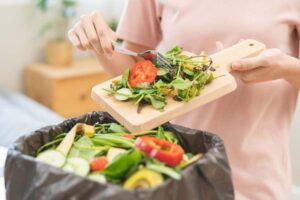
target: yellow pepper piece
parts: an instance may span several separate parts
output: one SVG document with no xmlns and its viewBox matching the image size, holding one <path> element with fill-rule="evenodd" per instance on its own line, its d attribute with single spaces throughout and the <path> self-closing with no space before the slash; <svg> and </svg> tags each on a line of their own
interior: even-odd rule
<svg viewBox="0 0 300 200">
<path fill-rule="evenodd" d="M 94 136 L 95 131 L 94 126 L 90 125 L 86 125 L 85 123 L 84 128 L 84 135 L 90 138 Z"/>
</svg>

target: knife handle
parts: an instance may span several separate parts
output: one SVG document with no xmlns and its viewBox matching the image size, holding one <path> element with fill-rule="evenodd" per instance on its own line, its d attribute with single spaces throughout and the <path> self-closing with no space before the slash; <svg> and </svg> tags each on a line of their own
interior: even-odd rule
<svg viewBox="0 0 300 200">
<path fill-rule="evenodd" d="M 230 47 L 216 53 L 211 56 L 211 57 L 213 61 L 214 65 L 217 65 L 229 72 L 231 71 L 231 63 L 240 59 L 250 57 L 256 56 L 266 49 L 266 45 L 262 43 L 252 39 L 248 39 L 240 42 Z"/>
</svg>

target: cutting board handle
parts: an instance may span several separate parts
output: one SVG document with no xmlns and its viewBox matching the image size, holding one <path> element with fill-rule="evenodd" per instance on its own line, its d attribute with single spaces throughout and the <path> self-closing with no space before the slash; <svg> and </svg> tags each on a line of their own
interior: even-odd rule
<svg viewBox="0 0 300 200">
<path fill-rule="evenodd" d="M 262 43 L 252 39 L 248 39 L 240 42 L 232 46 L 214 54 L 211 57 L 213 61 L 214 65 L 218 65 L 223 68 L 225 68 L 229 73 L 231 70 L 231 63 L 240 59 L 255 56 L 259 54 L 266 49 L 266 45 Z"/>
</svg>

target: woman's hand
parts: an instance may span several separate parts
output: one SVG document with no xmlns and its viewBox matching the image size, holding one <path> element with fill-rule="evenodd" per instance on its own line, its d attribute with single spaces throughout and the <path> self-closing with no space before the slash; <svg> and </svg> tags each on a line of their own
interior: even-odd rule
<svg viewBox="0 0 300 200">
<path fill-rule="evenodd" d="M 113 43 L 115 42 L 116 38 L 115 34 L 110 28 L 105 21 L 102 15 L 99 11 L 95 11 L 89 15 L 85 15 L 81 16 L 81 18 L 76 24 L 68 33 L 69 38 L 72 44 L 81 50 L 85 50 L 89 49 L 94 51 L 98 54 L 103 54 L 111 56 L 113 52 Z"/>
<path fill-rule="evenodd" d="M 272 80 L 281 79 L 285 79 L 298 89 L 300 89 L 300 62 L 299 60 L 284 53 L 278 49 L 269 49 L 264 51 L 259 55 L 255 57 L 242 59 L 233 63 L 232 64 L 232 71 L 236 72 L 242 81 L 246 83 L 254 83 Z"/>
</svg>

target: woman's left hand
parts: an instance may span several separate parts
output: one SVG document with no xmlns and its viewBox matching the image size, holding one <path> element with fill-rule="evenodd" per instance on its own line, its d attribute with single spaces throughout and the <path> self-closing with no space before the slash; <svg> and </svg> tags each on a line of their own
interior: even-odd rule
<svg viewBox="0 0 300 200">
<path fill-rule="evenodd" d="M 242 59 L 238 61 L 232 63 L 232 71 L 235 71 L 241 79 L 243 81 L 246 83 L 253 83 L 272 80 L 283 78 L 285 72 L 284 68 L 289 65 L 286 63 L 291 61 L 286 54 L 282 53 L 279 49 L 269 49 L 264 51 L 259 55 L 254 57 Z"/>
<path fill-rule="evenodd" d="M 255 57 L 248 58 L 242 59 L 232 63 L 232 71 L 236 73 L 244 83 L 254 83 L 272 80 L 281 79 L 285 79 L 297 88 L 300 89 L 300 61 L 293 57 L 283 53 L 280 49 L 267 49 L 259 55 Z"/>
</svg>

